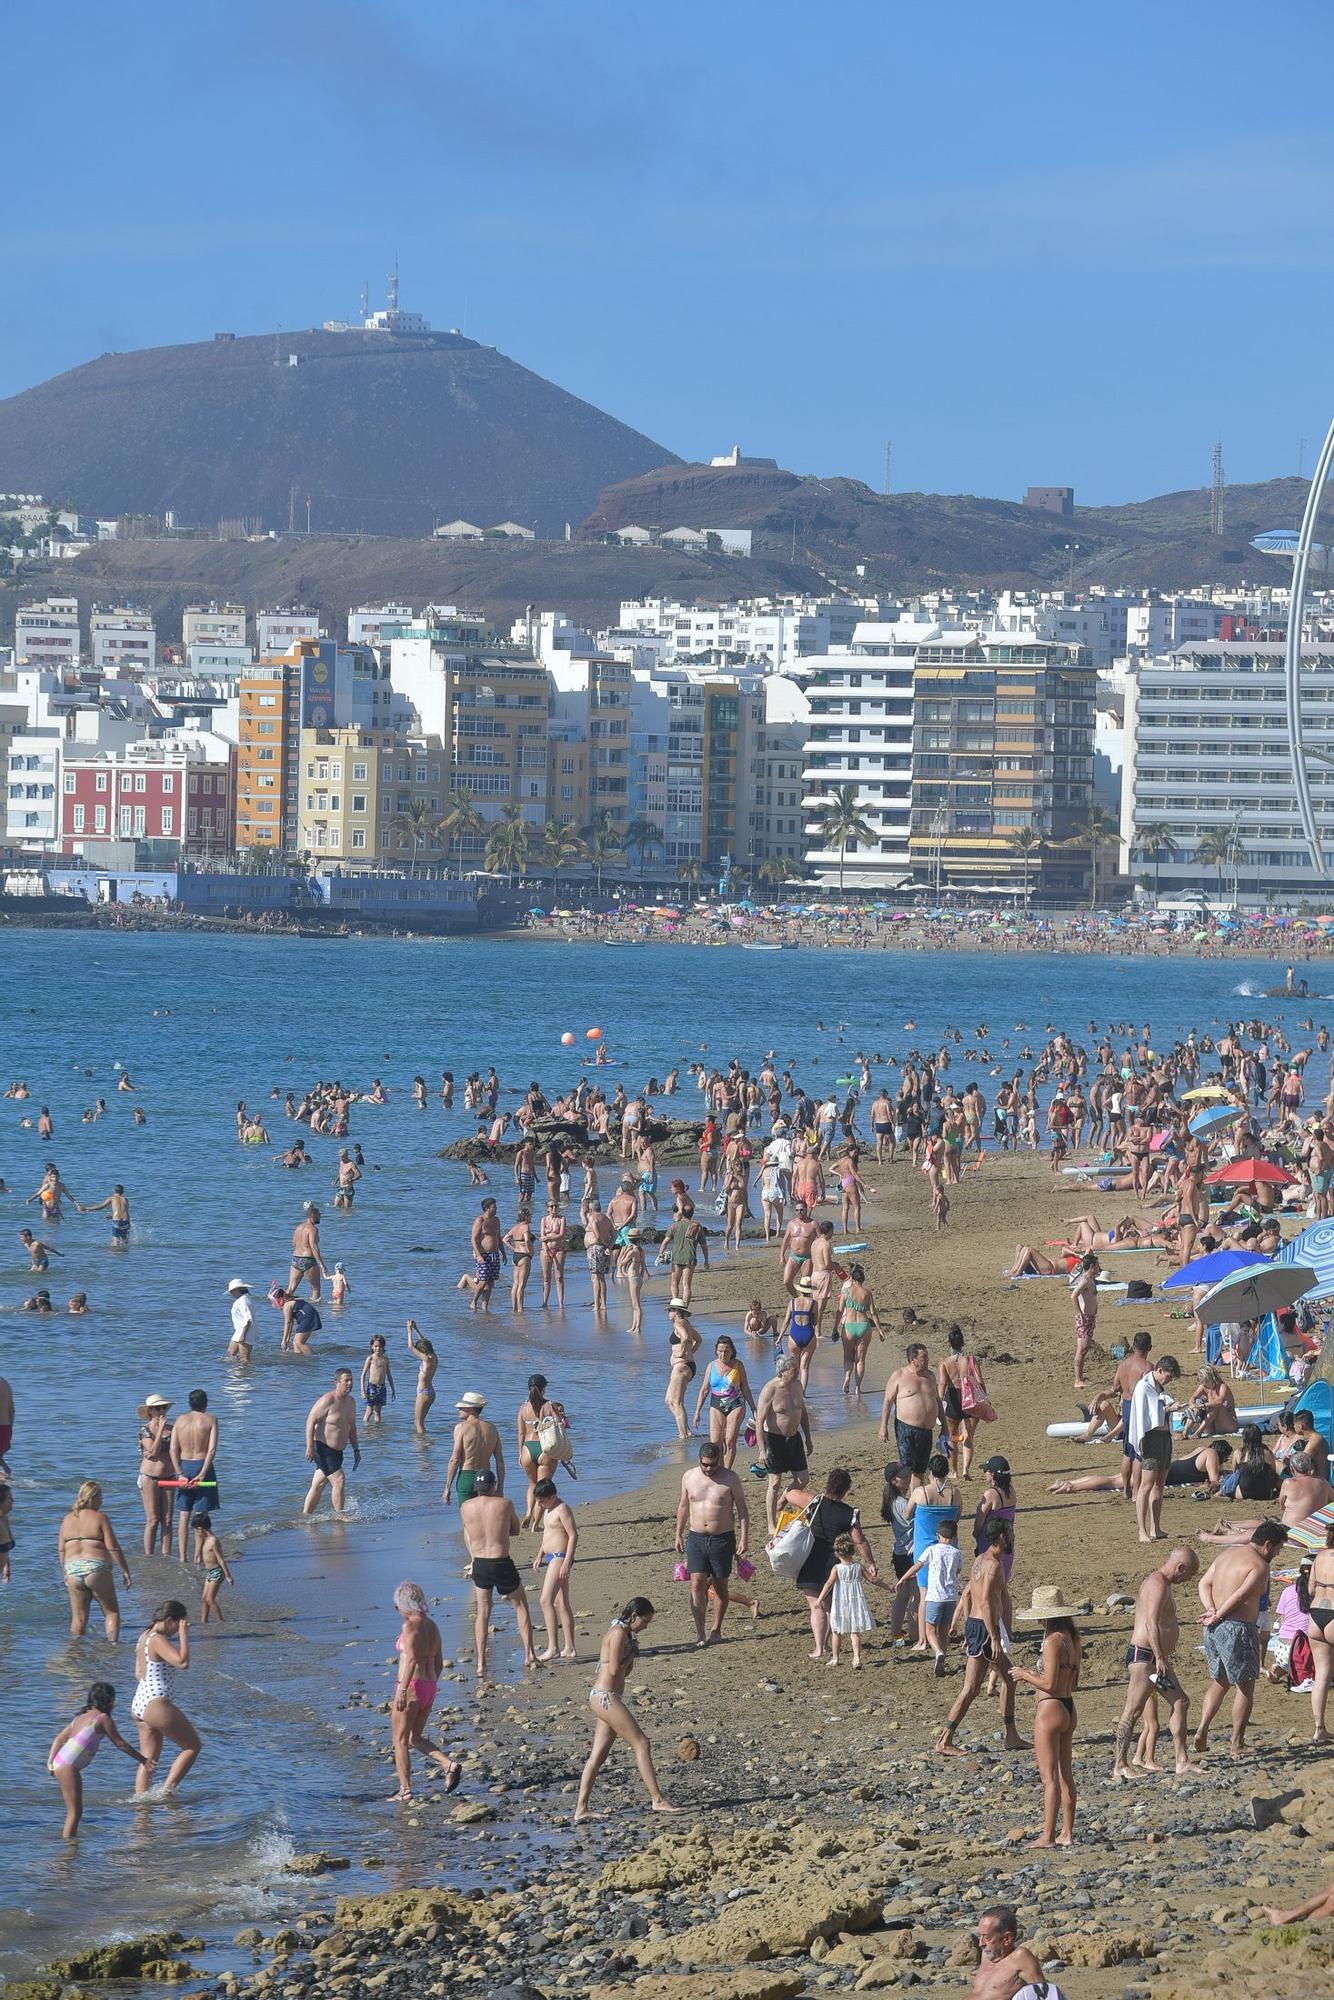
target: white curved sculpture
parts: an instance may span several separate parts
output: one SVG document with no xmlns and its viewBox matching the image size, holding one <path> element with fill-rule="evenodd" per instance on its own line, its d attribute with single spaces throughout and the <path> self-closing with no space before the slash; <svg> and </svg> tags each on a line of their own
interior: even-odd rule
<svg viewBox="0 0 1334 2000">
<path fill-rule="evenodd" d="M 1320 501 L 1334 455 L 1334 423 L 1330 424 L 1311 484 L 1295 549 L 1285 659 L 1286 718 L 1291 770 L 1303 830 L 1316 874 L 1327 879 L 1328 871 L 1311 795 L 1300 699 L 1300 669 L 1306 583 Z"/>
</svg>

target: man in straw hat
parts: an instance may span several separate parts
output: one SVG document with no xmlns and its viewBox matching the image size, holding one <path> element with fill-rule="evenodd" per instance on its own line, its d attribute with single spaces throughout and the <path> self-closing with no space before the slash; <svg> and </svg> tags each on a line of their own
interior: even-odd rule
<svg viewBox="0 0 1334 2000">
<path fill-rule="evenodd" d="M 989 1670 L 994 1670 L 1001 1681 L 1001 1705 L 1005 1747 L 1013 1750 L 1031 1747 L 1019 1736 L 1015 1724 L 1015 1683 L 1008 1652 L 1013 1610 L 1002 1561 L 1012 1542 L 1011 1523 L 990 1516 L 981 1528 L 982 1550 L 974 1560 L 968 1582 L 961 1596 L 949 1631 L 952 1637 L 963 1619 L 967 1659 L 963 1686 L 935 1743 L 937 1754 L 963 1756 L 954 1741 L 955 1732 L 980 1692 Z"/>
<path fill-rule="evenodd" d="M 460 1398 L 456 1406 L 458 1414 L 442 1497 L 443 1504 L 450 1505 L 455 1496 L 460 1504 L 471 1498 L 477 1490 L 478 1475 L 494 1467 L 497 1494 L 503 1494 L 505 1470 L 502 1444 L 496 1426 L 482 1416 L 486 1400 L 479 1392 L 469 1391 Z M 466 1526 L 463 1537 L 467 1543 Z"/>
<path fill-rule="evenodd" d="M 1130 1681 L 1125 1704 L 1117 1726 L 1112 1781 L 1127 1782 L 1134 1776 L 1129 1754 L 1132 1737 L 1143 1710 L 1155 1694 L 1168 1702 L 1177 1776 L 1192 1768 L 1188 1756 L 1188 1695 L 1175 1675 L 1174 1658 L 1179 1641 L 1179 1622 L 1173 1588 L 1189 1581 L 1199 1572 L 1199 1560 L 1194 1550 L 1179 1548 L 1145 1578 L 1137 1592 L 1133 1631 L 1125 1656 Z"/>
<path fill-rule="evenodd" d="M 253 1330 L 253 1314 L 249 1286 L 238 1277 L 228 1282 L 227 1291 L 232 1301 L 231 1308 L 232 1333 L 226 1355 L 228 1359 L 238 1358 L 243 1362 L 250 1361 Z"/>
</svg>

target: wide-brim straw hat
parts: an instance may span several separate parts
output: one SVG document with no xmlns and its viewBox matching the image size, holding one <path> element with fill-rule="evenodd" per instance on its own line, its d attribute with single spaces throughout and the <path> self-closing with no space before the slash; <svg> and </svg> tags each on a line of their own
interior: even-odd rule
<svg viewBox="0 0 1334 2000">
<path fill-rule="evenodd" d="M 688 1302 L 678 1296 L 672 1296 L 667 1302 L 667 1309 L 670 1311 L 689 1311 Z"/>
<path fill-rule="evenodd" d="M 1077 1615 L 1078 1607 L 1069 1601 L 1060 1586 L 1038 1586 L 1034 1588 L 1031 1605 L 1015 1614 L 1016 1622 L 1044 1622 L 1058 1618 L 1070 1618 Z"/>
<path fill-rule="evenodd" d="M 467 1392 L 459 1398 L 456 1405 L 457 1409 L 479 1412 L 485 1407 L 486 1399 L 477 1392 Z"/>
<path fill-rule="evenodd" d="M 814 1288 L 811 1280 L 804 1278 L 795 1280 L 795 1290 L 800 1293 L 807 1295 L 812 1294 Z"/>
<path fill-rule="evenodd" d="M 141 1420 L 146 1419 L 155 1414 L 164 1412 L 172 1406 L 171 1400 L 155 1393 L 145 1398 L 144 1402 L 139 1406 L 137 1414 Z"/>
</svg>

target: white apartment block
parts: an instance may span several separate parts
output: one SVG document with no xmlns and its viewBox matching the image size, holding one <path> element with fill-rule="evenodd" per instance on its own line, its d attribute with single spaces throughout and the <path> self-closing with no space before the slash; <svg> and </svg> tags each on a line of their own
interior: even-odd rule
<svg viewBox="0 0 1334 2000">
<path fill-rule="evenodd" d="M 6 808 L 6 840 L 9 845 L 32 851 L 54 845 L 60 816 L 59 794 L 62 735 L 54 729 L 16 731 L 10 739 Z"/>
<path fill-rule="evenodd" d="M 98 675 L 127 675 L 137 678 L 154 671 L 156 664 L 156 636 L 152 618 L 147 614 L 127 608 L 104 609 L 94 606 L 89 620 L 92 667 Z"/>
<path fill-rule="evenodd" d="M 590 818 L 608 813 L 621 834 L 629 823 L 632 669 L 625 663 L 600 654 L 556 654 L 545 665 L 551 681 L 551 717 L 584 738 L 588 747 L 588 807 Z"/>
<path fill-rule="evenodd" d="M 17 664 L 48 668 L 58 673 L 77 670 L 80 658 L 80 630 L 77 598 L 54 598 L 19 606 L 15 618 L 15 659 Z"/>
<path fill-rule="evenodd" d="M 892 622 L 864 622 L 855 628 L 850 647 L 806 659 L 810 722 L 805 761 L 806 864 L 824 886 L 839 882 L 838 847 L 824 844 L 820 832 L 822 810 L 838 787 L 848 784 L 856 787 L 859 809 L 877 837 L 873 846 L 848 847 L 842 871 L 847 888 L 888 889 L 906 882 L 911 872 L 910 849 L 913 748 L 913 685 L 917 646 L 939 635 L 934 621 L 903 617 Z"/>
<path fill-rule="evenodd" d="M 1301 830 L 1289 770 L 1282 645 L 1247 641 L 1218 641 L 1190 646 L 1143 663 L 1126 682 L 1125 762 L 1121 821 L 1123 860 L 1146 885 L 1157 877 L 1162 898 L 1200 897 L 1231 902 L 1234 884 L 1243 903 L 1265 905 L 1329 891 L 1313 869 Z M 1334 644 L 1307 645 L 1303 655 L 1302 702 L 1307 749 L 1334 757 Z M 1334 869 L 1334 765 L 1311 758 L 1309 770 L 1317 821 L 1327 832 L 1327 856 Z M 1204 834 L 1235 827 L 1241 857 L 1221 870 L 1196 859 Z M 1155 861 L 1137 850 L 1147 827 L 1165 826 L 1178 850 Z"/>
<path fill-rule="evenodd" d="M 300 640 L 321 638 L 318 612 L 294 607 L 289 609 L 260 611 L 256 617 L 256 651 L 259 659 L 286 653 Z"/>
<path fill-rule="evenodd" d="M 190 606 L 184 611 L 182 621 L 182 644 L 187 653 L 194 644 L 243 647 L 247 644 L 247 613 L 243 606 L 211 604 L 207 606 Z"/>
<path fill-rule="evenodd" d="M 800 659 L 849 643 L 858 623 L 883 611 L 883 607 L 848 600 L 798 598 L 770 600 L 759 599 L 712 605 L 657 599 L 621 602 L 619 626 L 628 633 L 662 634 L 665 638 L 664 664 L 689 661 L 762 665 L 776 671 Z"/>
<path fill-rule="evenodd" d="M 254 650 L 243 643 L 201 639 L 191 642 L 186 648 L 186 670 L 192 678 L 221 682 L 235 682 L 254 664 Z"/>
<path fill-rule="evenodd" d="M 1178 598 L 1159 601 L 1146 601 L 1134 604 L 1128 609 L 1124 653 L 1138 657 L 1154 657 L 1185 646 L 1208 644 L 1217 639 L 1226 610 L 1224 606 L 1197 599 Z M 1286 623 L 1286 603 L 1281 614 Z"/>
<path fill-rule="evenodd" d="M 349 645 L 360 644 L 376 647 L 386 643 L 391 630 L 412 624 L 415 616 L 413 607 L 407 604 L 388 603 L 378 606 L 361 606 L 350 609 L 347 618 L 347 640 Z"/>
</svg>

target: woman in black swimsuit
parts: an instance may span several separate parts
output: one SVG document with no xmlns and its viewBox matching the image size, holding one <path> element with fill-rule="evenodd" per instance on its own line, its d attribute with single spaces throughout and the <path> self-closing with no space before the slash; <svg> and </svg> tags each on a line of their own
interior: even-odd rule
<svg viewBox="0 0 1334 2000">
<path fill-rule="evenodd" d="M 1036 1691 L 1033 1740 L 1038 1771 L 1044 1790 L 1044 1822 L 1041 1836 L 1029 1844 L 1034 1847 L 1073 1846 L 1076 1794 L 1072 1762 L 1073 1738 L 1077 1719 L 1074 1700 L 1082 1658 L 1082 1644 L 1073 1620 L 1036 1601 L 1043 1596 L 1060 1598 L 1059 1592 L 1038 1592 L 1030 1611 L 1018 1614 L 1018 1621 L 1042 1620 L 1044 1628 L 1040 1670 L 1036 1673 L 1014 1666 L 1014 1679 L 1030 1684 Z M 1061 1835 L 1056 1834 L 1058 1810 L 1062 1821 Z"/>
</svg>

